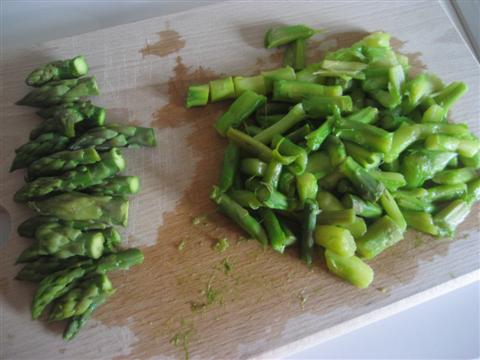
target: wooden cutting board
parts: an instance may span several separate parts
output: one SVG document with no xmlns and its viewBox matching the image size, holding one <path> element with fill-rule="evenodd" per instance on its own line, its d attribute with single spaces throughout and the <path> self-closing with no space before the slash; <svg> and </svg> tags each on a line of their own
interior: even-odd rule
<svg viewBox="0 0 480 360">
<path fill-rule="evenodd" d="M 0 203 L 9 213 L 12 225 L 9 240 L 0 246 L 0 358 L 12 359 L 107 358 L 183 358 L 187 348 L 192 359 L 216 358 L 220 359 L 282 356 L 354 329 L 475 280 L 479 272 L 478 206 L 461 227 L 454 241 L 438 240 L 410 234 L 404 241 L 371 261 L 377 277 L 371 287 L 361 291 L 340 281 L 326 272 L 319 258 L 311 270 L 303 265 L 294 250 L 282 256 L 270 250 L 263 251 L 254 241 L 243 241 L 240 232 L 216 212 L 207 196 L 216 180 L 225 142 L 212 130 L 212 124 L 226 106 L 221 104 L 193 110 L 183 109 L 186 86 L 194 82 L 206 82 L 223 74 L 252 74 L 264 69 L 277 67 L 281 62 L 281 53 L 263 50 L 263 33 L 273 25 L 303 23 L 326 31 L 311 41 L 310 60 L 316 60 L 328 49 L 349 45 L 370 31 L 383 30 L 395 36 L 394 45 L 411 58 L 417 72 L 423 64 L 446 81 L 463 80 L 471 89 L 452 110 L 453 119 L 467 123 L 479 134 L 479 66 L 439 3 L 430 1 L 380 2 L 247 2 L 225 3 L 54 41 L 2 55 L 0 143 Z M 129 227 L 124 231 L 125 245 L 141 247 L 145 253 L 144 265 L 111 276 L 117 292 L 97 313 L 76 339 L 68 344 L 61 340 L 63 325 L 30 320 L 29 306 L 35 286 L 12 279 L 19 268 L 13 265 L 14 260 L 30 240 L 19 238 L 15 232 L 17 225 L 31 214 L 30 209 L 12 202 L 12 195 L 23 183 L 23 172 L 7 173 L 16 148 L 27 140 L 29 131 L 40 122 L 33 109 L 12 105 L 28 91 L 23 81 L 31 69 L 50 60 L 85 54 L 103 93 L 94 100 L 109 109 L 109 120 L 156 127 L 158 142 L 157 148 L 124 151 L 128 162 L 127 173 L 141 175 L 143 191 L 131 201 Z M 212 247 L 222 237 L 228 237 L 230 247 L 222 254 Z M 182 252 L 177 247 L 183 241 L 185 245 Z M 207 300 L 206 291 L 214 296 Z M 224 262 L 232 266 L 228 272 Z M 192 220 L 200 215 L 199 223 Z"/>
</svg>

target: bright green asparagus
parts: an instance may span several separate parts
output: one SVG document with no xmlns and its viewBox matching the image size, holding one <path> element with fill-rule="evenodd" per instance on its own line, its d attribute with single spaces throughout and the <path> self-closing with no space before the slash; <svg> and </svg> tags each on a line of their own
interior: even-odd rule
<svg viewBox="0 0 480 360">
<path fill-rule="evenodd" d="M 41 86 L 49 82 L 53 81 L 76 78 L 86 75 L 88 72 L 88 66 L 85 59 L 81 54 L 71 59 L 56 61 L 46 64 L 34 70 L 26 79 L 26 83 L 27 85 L 36 87 Z"/>
</svg>

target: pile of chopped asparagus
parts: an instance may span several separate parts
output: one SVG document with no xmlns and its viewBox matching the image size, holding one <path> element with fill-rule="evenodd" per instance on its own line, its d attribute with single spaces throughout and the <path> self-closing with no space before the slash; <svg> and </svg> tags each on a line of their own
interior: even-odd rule
<svg viewBox="0 0 480 360">
<path fill-rule="evenodd" d="M 480 182 L 477 171 L 480 166 L 480 141 L 464 124 L 450 123 L 447 119 L 449 109 L 467 90 L 466 84 L 457 81 L 445 86 L 439 78 L 428 73 L 410 77 L 408 58 L 391 50 L 390 35 L 381 32 L 373 33 L 350 47 L 327 53 L 322 61 L 305 66 L 306 41 L 317 32 L 302 24 L 268 30 L 265 39 L 266 48 L 286 46 L 284 67 L 247 77 L 237 76 L 224 78 L 189 87 L 186 106 L 191 107 L 227 99 L 235 99 L 228 110 L 216 122 L 215 129 L 228 140 L 219 182 L 210 196 L 221 210 L 253 238 L 281 253 L 289 246 L 298 243 L 302 260 L 310 266 L 315 252 L 325 259 L 328 270 L 359 288 L 369 287 L 375 273 L 366 262 L 403 239 L 407 226 L 433 236 L 453 237 L 457 226 L 465 219 L 480 194 Z"/>
<path fill-rule="evenodd" d="M 38 319 L 50 304 L 48 321 L 69 320 L 63 336 L 65 340 L 71 340 L 88 320 L 94 311 L 116 291 L 106 273 L 115 270 L 124 270 L 143 262 L 143 253 L 138 249 L 121 249 L 122 237 L 113 225 L 127 226 L 128 216 L 128 196 L 137 193 L 140 188 L 139 177 L 119 175 L 127 166 L 119 148 L 126 147 L 155 146 L 156 142 L 153 129 L 105 122 L 106 110 L 82 98 L 100 94 L 94 77 L 87 77 L 88 66 L 83 56 L 78 56 L 72 59 L 53 62 L 34 70 L 26 79 L 26 83 L 35 88 L 16 104 L 42 108 L 37 113 L 44 121 L 30 133 L 30 141 L 16 149 L 11 171 L 26 168 L 26 184 L 14 194 L 15 201 L 26 204 L 39 214 L 25 221 L 17 228 L 20 236 L 35 239 L 22 253 L 16 262 L 25 264 L 15 279 L 37 282 L 38 287 L 33 299 L 31 310 L 33 319 Z"/>
</svg>

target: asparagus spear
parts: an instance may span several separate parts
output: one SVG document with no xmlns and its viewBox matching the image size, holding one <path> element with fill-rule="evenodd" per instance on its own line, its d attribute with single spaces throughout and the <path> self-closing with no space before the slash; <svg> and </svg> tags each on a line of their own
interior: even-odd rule
<svg viewBox="0 0 480 360">
<path fill-rule="evenodd" d="M 74 137 L 76 133 L 75 128 L 76 124 L 82 122 L 84 119 L 82 115 L 77 111 L 68 109 L 62 111 L 62 113 L 55 117 L 45 120 L 42 124 L 35 128 L 30 132 L 30 140 L 32 140 L 43 134 L 52 132 L 60 134 L 70 138 Z"/>
<path fill-rule="evenodd" d="M 254 139 L 263 143 L 269 143 L 275 135 L 282 135 L 288 130 L 293 127 L 301 121 L 305 120 L 306 116 L 305 112 L 303 109 L 302 104 L 297 104 L 281 119 L 277 122 L 264 130 L 254 137 Z"/>
<path fill-rule="evenodd" d="M 83 97 L 95 95 L 99 95 L 99 91 L 98 86 L 94 77 L 84 77 L 84 78 L 55 81 L 50 82 L 40 87 L 34 89 L 23 98 L 16 103 L 18 105 L 24 105 L 36 107 L 46 107 L 66 102 L 73 102 L 78 100 Z"/>
<path fill-rule="evenodd" d="M 305 204 L 307 199 L 315 199 L 318 191 L 318 187 L 317 180 L 314 175 L 308 172 L 304 172 L 303 174 L 296 176 L 297 192 L 300 202 L 300 204 Z"/>
<path fill-rule="evenodd" d="M 283 254 L 286 244 L 286 237 L 280 224 L 277 218 L 272 210 L 265 208 L 260 208 L 260 214 L 263 220 L 263 223 L 266 229 L 270 243 L 273 249 Z"/>
<path fill-rule="evenodd" d="M 48 133 L 42 135 L 35 139 L 23 145 L 15 150 L 16 155 L 10 169 L 12 171 L 29 166 L 30 164 L 44 156 L 61 151 L 67 148 L 69 140 L 68 138 L 54 133 Z"/>
<path fill-rule="evenodd" d="M 456 228 L 459 224 L 463 222 L 470 212 L 471 206 L 465 201 L 461 199 L 458 199 L 453 201 L 446 207 L 436 214 L 433 218 L 433 223 L 437 226 L 439 236 L 446 236 L 451 237 L 454 235 Z"/>
<path fill-rule="evenodd" d="M 348 158 L 340 165 L 340 170 L 352 183 L 358 191 L 360 196 L 366 200 L 369 201 L 375 202 L 379 199 L 385 188 L 381 182 L 376 179 L 362 167 L 357 163 L 350 157 L 346 157 Z"/>
<path fill-rule="evenodd" d="M 73 221 L 97 221 L 112 224 L 116 224 L 126 226 L 128 219 L 128 201 L 122 198 L 117 197 L 89 195 L 76 192 L 71 192 L 58 195 L 45 199 L 28 202 L 28 205 L 42 215 L 48 215 L 56 217 L 62 220 Z"/>
<path fill-rule="evenodd" d="M 284 61 L 284 65 L 292 66 L 296 71 L 303 69 L 305 67 L 306 43 L 305 39 L 297 39 L 290 44 L 289 44 L 285 52 Z"/>
<path fill-rule="evenodd" d="M 446 170 L 440 171 L 435 174 L 432 179 L 435 183 L 440 184 L 446 184 L 450 185 L 459 184 L 463 184 L 469 182 L 477 177 L 477 173 L 475 169 L 471 168 L 461 168 L 457 169 Z"/>
<path fill-rule="evenodd" d="M 363 147 L 356 144 L 348 141 L 344 141 L 345 148 L 347 155 L 351 157 L 366 169 L 373 169 L 378 167 L 383 160 L 384 154 L 380 152 L 372 152 L 368 150 Z"/>
<path fill-rule="evenodd" d="M 54 106 L 46 108 L 41 109 L 35 113 L 45 119 L 57 118 L 61 118 L 65 111 L 73 111 L 80 114 L 82 116 L 83 120 L 79 127 L 82 129 L 103 126 L 105 122 L 106 114 L 106 110 L 103 108 L 92 104 L 91 101 L 80 100 L 80 101 L 68 103 L 64 103 Z"/>
<path fill-rule="evenodd" d="M 296 80 L 278 80 L 273 82 L 273 93 L 272 97 L 274 101 L 299 102 L 310 97 L 319 96 L 328 96 L 333 97 L 342 95 L 342 90 L 341 86 L 329 86 L 318 84 L 295 81 Z"/>
<path fill-rule="evenodd" d="M 233 78 L 235 93 L 237 97 L 241 96 L 244 92 L 248 91 L 252 91 L 258 94 L 263 95 L 267 95 L 267 90 L 265 82 L 264 76 L 260 74 L 261 75 L 252 76 L 248 77 L 236 76 Z"/>
<path fill-rule="evenodd" d="M 364 262 L 359 258 L 355 256 L 346 257 L 337 255 L 337 254 L 327 249 L 325 252 L 326 263 L 329 270 L 331 272 L 359 288 L 367 288 L 373 280 L 374 273 L 370 266 Z"/>
<path fill-rule="evenodd" d="M 27 85 L 36 87 L 41 86 L 51 81 L 77 78 L 86 75 L 88 72 L 88 66 L 85 59 L 81 54 L 71 59 L 56 61 L 46 64 L 34 70 L 26 79 L 26 83 Z"/>
<path fill-rule="evenodd" d="M 408 225 L 409 226 L 419 231 L 432 235 L 436 236 L 438 234 L 438 230 L 433 221 L 432 215 L 430 213 L 421 211 L 416 211 L 406 210 L 402 209 L 402 213 Z"/>
<path fill-rule="evenodd" d="M 255 210 L 259 209 L 263 204 L 259 201 L 257 197 L 253 191 L 245 190 L 235 190 L 231 189 L 227 194 L 230 196 L 232 200 L 236 202 L 241 206 L 245 208 L 249 208 Z"/>
<path fill-rule="evenodd" d="M 364 259 L 371 259 L 399 241 L 403 239 L 403 230 L 388 216 L 383 216 L 377 220 L 370 226 L 365 234 L 357 240 L 357 251 Z"/>
<path fill-rule="evenodd" d="M 243 158 L 240 162 L 240 169 L 241 173 L 251 176 L 263 176 L 265 172 L 267 167 L 266 163 L 258 159 L 254 158 Z"/>
<path fill-rule="evenodd" d="M 80 267 L 76 267 L 74 268 L 68 268 L 47 276 L 40 282 L 33 299 L 31 307 L 32 318 L 36 319 L 41 315 L 43 311 L 52 301 L 68 292 L 78 281 L 81 278 L 86 274 L 86 270 Z"/>
<path fill-rule="evenodd" d="M 283 45 L 288 44 L 298 39 L 307 39 L 314 35 L 317 31 L 308 27 L 304 25 L 291 25 L 289 26 L 284 26 L 273 28 L 267 31 L 265 38 L 265 47 L 269 49 Z"/>
<path fill-rule="evenodd" d="M 242 93 L 233 103 L 228 110 L 216 121 L 215 127 L 221 136 L 225 136 L 227 130 L 231 127 L 237 127 L 245 120 L 254 113 L 257 108 L 266 102 L 266 97 L 262 95 L 259 95 L 252 91 L 249 90 Z"/>
<path fill-rule="evenodd" d="M 308 265 L 311 265 L 312 261 L 314 243 L 315 241 L 314 237 L 314 233 L 316 225 L 316 221 L 318 213 L 320 212 L 317 203 L 311 199 L 307 199 L 304 206 L 302 222 L 302 234 L 300 243 L 301 257 L 304 262 Z"/>
<path fill-rule="evenodd" d="M 69 150 L 75 150 L 83 148 L 92 147 L 100 151 L 104 151 L 116 147 L 123 147 L 136 148 L 142 146 L 152 147 L 156 145 L 155 133 L 152 128 L 139 127 L 122 125 L 120 124 L 109 123 L 104 127 L 92 128 L 74 140 L 74 142 L 69 145 Z"/>
<path fill-rule="evenodd" d="M 239 163 L 240 155 L 240 151 L 238 147 L 230 141 L 225 150 L 219 182 L 219 187 L 222 192 L 226 192 L 231 188 L 234 183 L 234 180 L 237 173 Z"/>
<path fill-rule="evenodd" d="M 61 297 L 57 299 L 53 305 L 49 315 L 49 321 L 60 321 L 75 316 L 79 316 L 85 313 L 95 300 L 100 296 L 110 296 L 114 291 L 113 287 L 108 277 L 104 274 L 96 274 L 77 285 Z"/>
<path fill-rule="evenodd" d="M 105 223 L 88 220 L 77 221 L 61 220 L 53 216 L 37 215 L 26 220 L 19 225 L 17 229 L 18 234 L 23 237 L 31 238 L 35 238 L 35 233 L 38 227 L 45 224 L 54 224 L 54 223 L 62 225 L 62 226 L 71 227 L 75 229 L 83 231 L 92 230 L 100 230 L 105 229 L 110 226 Z"/>
<path fill-rule="evenodd" d="M 328 153 L 332 167 L 335 167 L 342 163 L 346 158 L 347 155 L 345 146 L 342 141 L 338 138 L 331 135 L 327 137 L 325 144 L 327 153 Z"/>
<path fill-rule="evenodd" d="M 57 223 L 52 223 L 39 226 L 35 233 L 36 242 L 24 250 L 17 261 L 19 263 L 32 261 L 40 256 L 51 255 L 55 256 L 60 259 L 63 259 L 75 256 L 83 256 L 95 259 L 99 258 L 102 254 L 104 250 L 105 239 L 102 230 L 96 230 L 83 232 L 73 228 L 63 226 Z"/>
<path fill-rule="evenodd" d="M 354 238 L 348 230 L 337 226 L 331 225 L 317 225 L 315 232 L 315 236 L 316 244 L 322 246 L 340 256 L 349 257 L 354 255 L 356 250 L 356 246 Z"/>
<path fill-rule="evenodd" d="M 408 152 L 401 162 L 401 168 L 407 182 L 407 187 L 412 188 L 422 186 L 425 181 L 432 178 L 436 173 L 444 169 L 450 160 L 456 156 L 456 154 L 452 152 L 440 152 L 420 149 L 422 150 L 412 150 Z"/>
<path fill-rule="evenodd" d="M 106 301 L 108 294 L 102 294 L 92 300 L 89 306 L 82 315 L 72 317 L 64 331 L 63 336 L 64 340 L 68 341 L 74 338 L 89 319 L 98 306 L 102 305 Z"/>
<path fill-rule="evenodd" d="M 314 118 L 320 118 L 334 113 L 334 109 L 337 108 L 341 112 L 348 112 L 352 111 L 352 100 L 350 96 L 340 96 L 336 95 L 332 96 L 322 96 L 314 95 L 316 96 L 307 97 L 301 102 L 305 110 L 309 117 Z"/>
<path fill-rule="evenodd" d="M 425 141 L 425 145 L 426 149 L 430 150 L 445 151 L 451 151 L 456 152 L 460 155 L 469 158 L 473 157 L 480 149 L 480 142 L 477 138 L 467 139 L 462 139 L 451 136 L 439 134 L 428 135 Z"/>
<path fill-rule="evenodd" d="M 426 197 L 431 201 L 443 201 L 454 200 L 461 197 L 467 193 L 467 184 L 455 184 L 451 185 L 441 185 L 428 188 Z"/>
<path fill-rule="evenodd" d="M 348 209 L 353 209 L 356 215 L 367 218 L 376 218 L 382 215 L 382 208 L 377 204 L 372 202 L 366 201 L 355 195 L 351 194 L 345 194 L 342 199 L 342 204 Z"/>
<path fill-rule="evenodd" d="M 231 76 L 226 78 L 214 80 L 209 82 L 210 94 L 210 98 L 212 102 L 215 102 L 227 99 L 234 98 L 235 96 L 235 90 L 233 80 Z"/>
<path fill-rule="evenodd" d="M 227 195 L 221 192 L 219 188 L 215 186 L 210 197 L 219 207 L 222 212 L 223 212 L 234 221 L 251 236 L 259 241 L 263 245 L 268 245 L 268 239 L 266 234 L 261 225 L 250 215 L 246 209 L 242 208 L 239 204 L 234 201 Z"/>
<path fill-rule="evenodd" d="M 37 178 L 37 177 L 57 175 L 64 172 L 71 170 L 80 165 L 87 165 L 95 163 L 101 160 L 100 156 L 94 148 L 87 148 L 74 151 L 63 151 L 48 155 L 37 160 L 30 164 L 27 169 L 27 177 L 29 180 Z"/>
<path fill-rule="evenodd" d="M 274 158 L 287 158 L 294 159 L 292 163 L 286 167 L 295 175 L 300 175 L 304 173 L 307 165 L 308 160 L 308 156 L 306 150 L 290 141 L 290 140 L 279 135 L 275 135 L 272 140 L 272 147 L 274 148 L 273 152 Z"/>
<path fill-rule="evenodd" d="M 51 257 L 47 256 L 45 257 L 41 257 L 31 262 L 26 263 L 16 276 L 15 279 L 19 280 L 35 282 L 39 282 L 49 275 L 62 270 L 75 267 L 84 266 L 91 263 L 91 259 L 82 259 L 75 257 L 71 257 L 67 259 L 59 259 L 56 257 Z"/>
<path fill-rule="evenodd" d="M 186 107 L 189 108 L 199 106 L 205 106 L 208 102 L 210 89 L 208 84 L 204 84 L 202 85 L 193 85 L 189 86 L 188 91 L 186 102 Z"/>
<path fill-rule="evenodd" d="M 336 122 L 336 135 L 342 139 L 347 140 L 383 153 L 385 154 L 389 152 L 392 146 L 393 136 L 392 134 L 378 127 L 372 125 L 359 122 L 342 119 Z"/>
<path fill-rule="evenodd" d="M 140 189 L 140 181 L 139 177 L 135 176 L 121 176 L 117 175 L 106 179 L 99 184 L 94 186 L 88 187 L 85 191 L 91 194 L 99 195 L 120 196 L 130 195 L 138 193 Z"/>
<path fill-rule="evenodd" d="M 88 165 L 79 167 L 69 171 L 58 177 L 42 177 L 24 185 L 21 189 L 16 192 L 14 199 L 18 202 L 25 202 L 32 199 L 37 198 L 53 193 L 79 190 L 84 189 L 97 184 L 121 171 L 125 168 L 125 161 L 118 149 L 114 148 L 107 153 L 101 155 L 101 161 Z"/>
</svg>

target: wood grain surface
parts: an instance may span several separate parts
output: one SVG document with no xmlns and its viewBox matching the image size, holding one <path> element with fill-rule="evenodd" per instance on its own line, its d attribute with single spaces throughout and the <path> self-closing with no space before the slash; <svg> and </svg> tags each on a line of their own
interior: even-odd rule
<svg viewBox="0 0 480 360">
<path fill-rule="evenodd" d="M 479 256 L 478 206 L 461 227 L 455 240 L 447 241 L 409 234 L 405 240 L 370 262 L 377 275 L 371 287 L 361 291 L 340 281 L 326 272 L 323 262 L 319 258 L 310 271 L 300 262 L 294 249 L 282 256 L 270 250 L 263 251 L 254 241 L 244 241 L 239 231 L 216 212 L 208 197 L 212 184 L 216 181 L 225 141 L 217 136 L 211 125 L 227 105 L 219 104 L 187 111 L 183 107 L 186 86 L 192 82 L 205 82 L 222 74 L 249 74 L 281 64 L 281 54 L 263 49 L 263 33 L 273 25 L 303 23 L 327 30 L 311 41 L 310 60 L 318 59 L 326 50 L 349 45 L 368 32 L 382 30 L 393 34 L 398 49 L 409 56 L 418 71 L 425 66 L 446 81 L 463 80 L 471 89 L 452 110 L 452 119 L 468 124 L 479 134 L 479 66 L 439 4 L 431 1 L 359 2 L 326 1 L 322 2 L 238 2 L 216 5 L 54 41 L 2 55 L 0 141 L 0 203 L 9 213 L 12 225 L 9 240 L 0 246 L 0 359 L 184 358 L 187 349 L 192 359 L 218 358 L 223 359 L 282 356 L 384 317 L 478 278 Z M 50 60 L 72 56 L 83 53 L 92 67 L 90 72 L 97 77 L 102 93 L 95 101 L 109 109 L 108 120 L 155 126 L 158 140 L 157 148 L 124 151 L 128 162 L 127 173 L 141 175 L 142 191 L 131 203 L 129 227 L 123 232 L 127 246 L 139 246 L 145 251 L 145 263 L 127 272 L 111 275 L 117 292 L 99 311 L 74 341 L 65 344 L 60 337 L 64 325 L 30 320 L 29 307 L 34 288 L 31 284 L 14 281 L 14 259 L 30 241 L 16 236 L 15 227 L 32 213 L 29 209 L 13 202 L 12 195 L 23 183 L 23 172 L 7 173 L 16 148 L 27 140 L 29 131 L 40 121 L 33 109 L 12 105 L 29 90 L 22 81 L 31 69 Z M 212 247 L 222 236 L 229 239 L 230 247 L 222 254 Z M 182 241 L 186 244 L 182 252 L 177 247 Z M 216 295 L 208 301 L 206 291 Z M 197 224 L 193 219 L 204 215 Z M 227 272 L 225 261 L 232 266 Z"/>
</svg>

